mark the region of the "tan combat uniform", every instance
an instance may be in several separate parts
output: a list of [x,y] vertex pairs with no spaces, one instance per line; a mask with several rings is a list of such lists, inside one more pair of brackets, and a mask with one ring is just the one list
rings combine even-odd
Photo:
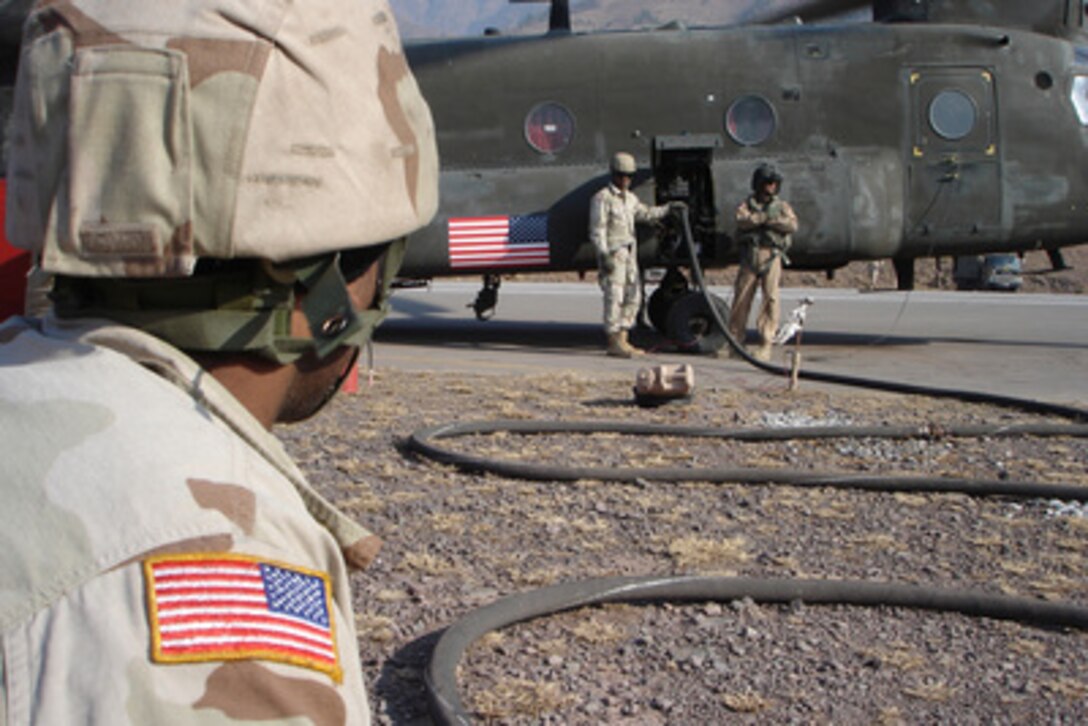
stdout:
[[[0,508],[0,724],[122,724],[296,722],[323,724],[367,724],[369,720],[344,559],[362,564],[375,555],[378,539],[342,515],[313,491],[277,441],[230,394],[186,356],[160,340],[132,329],[103,323],[12,320],[0,327],[0,433],[5,449]],[[198,565],[227,571],[215,579],[179,574]],[[243,603],[208,603],[207,598],[240,596],[229,588],[241,589]]]
[[734,288],[734,294],[729,323],[731,336],[743,345],[747,322],[757,285],[761,288],[763,299],[757,322],[760,346],[755,355],[765,360],[769,358],[771,343],[778,325],[780,304],[779,288],[782,266],[781,257],[792,244],[792,234],[799,228],[795,212],[786,201],[775,198],[762,205],[753,194],[738,206],[735,217],[738,237],[741,241],[741,256]]
[[634,324],[641,303],[635,231],[635,222],[647,222],[663,218],[670,211],[667,205],[647,206],[633,192],[621,190],[611,183],[592,197],[590,208],[589,235],[598,255],[599,283],[604,295],[604,325],[606,333],[611,334],[630,329]]

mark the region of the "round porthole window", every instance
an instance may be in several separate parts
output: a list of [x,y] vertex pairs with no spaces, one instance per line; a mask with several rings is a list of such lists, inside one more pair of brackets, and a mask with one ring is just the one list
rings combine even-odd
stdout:
[[962,139],[968,135],[975,127],[977,120],[977,109],[974,102],[967,94],[957,90],[945,90],[936,95],[931,102],[929,108],[929,122],[934,132],[946,140],[954,141]]
[[752,95],[739,98],[730,105],[725,116],[725,125],[728,135],[737,143],[744,146],[754,146],[765,142],[775,131],[777,122],[774,109],[766,99],[760,96]]
[[573,139],[575,127],[574,118],[568,109],[558,103],[546,102],[535,106],[526,117],[525,126],[525,138],[532,148],[543,154],[556,154],[566,149]]

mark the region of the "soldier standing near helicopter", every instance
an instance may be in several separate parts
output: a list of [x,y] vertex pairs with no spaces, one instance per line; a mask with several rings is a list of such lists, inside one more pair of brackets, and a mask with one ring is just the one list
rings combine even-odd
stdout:
[[607,352],[610,356],[627,358],[643,353],[629,343],[628,335],[639,311],[641,296],[635,232],[635,223],[659,220],[681,203],[675,202],[669,205],[647,206],[630,189],[632,179],[636,171],[636,161],[630,153],[618,152],[613,157],[611,164],[611,183],[592,197],[590,208],[589,235],[597,253],[600,285],[604,295],[604,326],[607,337]]
[[757,285],[761,288],[763,299],[757,323],[760,344],[753,354],[757,359],[765,361],[770,358],[772,340],[778,325],[779,313],[779,286],[783,259],[792,242],[792,234],[798,230],[797,216],[789,203],[778,197],[782,181],[781,175],[770,164],[761,164],[753,173],[751,184],[752,194],[737,208],[735,216],[740,255],[729,325],[731,335],[740,344],[744,343],[747,321]]

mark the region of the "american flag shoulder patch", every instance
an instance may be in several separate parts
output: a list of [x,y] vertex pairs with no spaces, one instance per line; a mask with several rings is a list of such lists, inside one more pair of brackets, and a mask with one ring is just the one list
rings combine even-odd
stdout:
[[217,553],[157,556],[144,561],[151,640],[152,661],[160,663],[188,663],[233,660],[264,660],[288,663],[327,673],[337,684],[343,679],[337,645],[329,575],[325,573],[249,556]]

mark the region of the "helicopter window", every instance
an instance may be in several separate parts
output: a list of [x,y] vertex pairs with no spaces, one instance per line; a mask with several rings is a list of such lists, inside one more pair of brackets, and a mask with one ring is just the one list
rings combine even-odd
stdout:
[[543,154],[554,154],[565,150],[570,144],[573,138],[575,125],[573,116],[569,110],[560,104],[552,102],[537,104],[528,114],[525,121],[525,137],[532,148]]
[[1077,113],[1078,119],[1082,125],[1088,126],[1088,76],[1079,75],[1074,77],[1073,86],[1071,92],[1071,100]]
[[749,95],[735,100],[726,111],[725,122],[726,131],[735,142],[743,146],[754,146],[765,142],[775,131],[777,122],[774,110],[768,101],[761,96]]
[[975,103],[967,94],[957,90],[946,90],[937,94],[930,103],[929,110],[929,122],[935,133],[947,140],[953,141],[963,139],[972,131],[976,124],[978,113]]

